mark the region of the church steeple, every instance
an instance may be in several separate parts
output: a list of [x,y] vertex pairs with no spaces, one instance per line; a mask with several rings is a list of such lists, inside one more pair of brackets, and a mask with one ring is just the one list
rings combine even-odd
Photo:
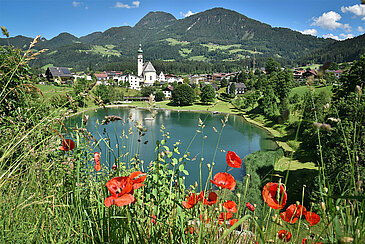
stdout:
[[138,76],[142,76],[143,62],[143,53],[142,46],[143,45],[139,44],[138,55]]

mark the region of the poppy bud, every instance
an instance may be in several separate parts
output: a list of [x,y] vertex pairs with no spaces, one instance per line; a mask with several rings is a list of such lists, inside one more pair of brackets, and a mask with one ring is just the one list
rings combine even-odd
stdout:
[[326,207],[324,202],[321,202],[321,207],[323,211],[326,211]]
[[324,187],[323,189],[325,193],[328,193],[328,188]]
[[117,166],[114,164],[113,163],[112,169],[115,170],[117,169]]

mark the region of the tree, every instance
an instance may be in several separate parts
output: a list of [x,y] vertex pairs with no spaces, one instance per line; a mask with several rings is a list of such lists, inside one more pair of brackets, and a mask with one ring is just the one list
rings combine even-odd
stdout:
[[73,98],[76,102],[79,107],[84,107],[85,105],[85,98],[86,100],[85,94],[84,94],[87,89],[89,89],[90,85],[91,85],[91,81],[89,81],[85,78],[78,78],[73,84],[72,88],[73,88],[72,92],[72,96]]
[[158,101],[163,101],[165,98],[165,96],[163,92],[162,91],[158,91],[155,95],[155,100]]
[[148,97],[155,92],[155,87],[151,86],[145,86],[141,88],[141,95],[144,97]]
[[228,80],[225,78],[224,77],[221,81],[221,84],[220,82],[221,87],[227,87],[228,85]]
[[232,82],[229,87],[229,91],[228,92],[230,97],[235,97],[236,95],[236,87],[235,82]]
[[200,99],[201,97],[201,102],[205,104],[214,102],[215,94],[215,89],[211,86],[213,85],[207,84],[209,85],[205,85],[201,90]]
[[194,90],[188,85],[186,84],[182,84],[180,85],[179,85],[173,90],[172,95],[172,102],[173,104],[183,106],[192,104],[195,100],[195,94]]
[[273,73],[274,72],[279,72],[281,69],[281,65],[276,61],[272,58],[270,58],[266,64],[265,69],[266,73],[269,74]]
[[114,90],[112,86],[109,86],[102,84],[98,85],[93,89],[93,94],[101,99],[105,105],[106,104],[112,102],[114,97]]

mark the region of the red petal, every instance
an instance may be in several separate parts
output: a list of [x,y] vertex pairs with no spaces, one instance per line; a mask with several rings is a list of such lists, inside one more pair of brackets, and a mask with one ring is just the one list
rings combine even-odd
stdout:
[[194,205],[193,204],[189,204],[188,202],[183,201],[182,204],[184,208],[189,209],[193,207]]
[[274,183],[268,182],[264,187],[262,193],[264,201],[272,208],[275,209],[280,209],[284,208],[287,199],[287,195],[284,189],[283,185],[280,185],[280,192],[281,198],[279,202],[278,203],[277,198],[276,196],[279,185],[278,183]]
[[240,157],[234,152],[232,151],[228,151],[226,157],[226,161],[228,165],[229,166],[235,168],[241,168],[241,165],[242,161]]
[[307,212],[306,216],[305,214],[306,219],[310,224],[310,226],[312,226],[316,224],[320,221],[320,216],[315,213],[311,212]]
[[122,196],[115,199],[114,201],[115,205],[120,206],[124,206],[129,204],[135,202],[135,197],[134,199],[133,195],[129,194],[126,194]]
[[101,169],[101,167],[100,162],[99,164],[95,164],[94,168],[95,168],[96,171],[100,171]]
[[239,221],[237,220],[239,219],[232,219],[230,220],[229,221],[230,225],[232,226]]
[[114,199],[117,197],[111,196],[110,196],[106,198],[104,202],[104,205],[107,207],[109,207],[114,204]]

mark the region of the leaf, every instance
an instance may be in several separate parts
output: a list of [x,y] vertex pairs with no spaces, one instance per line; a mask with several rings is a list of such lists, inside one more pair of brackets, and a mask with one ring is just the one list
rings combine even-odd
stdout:
[[184,165],[182,163],[179,167],[179,170],[180,172],[184,170]]
[[177,165],[178,163],[177,159],[175,158],[173,158],[172,161],[172,165]]
[[164,145],[166,142],[166,140],[161,140],[161,145]]
[[189,175],[189,172],[188,171],[184,169],[183,172],[185,175]]

